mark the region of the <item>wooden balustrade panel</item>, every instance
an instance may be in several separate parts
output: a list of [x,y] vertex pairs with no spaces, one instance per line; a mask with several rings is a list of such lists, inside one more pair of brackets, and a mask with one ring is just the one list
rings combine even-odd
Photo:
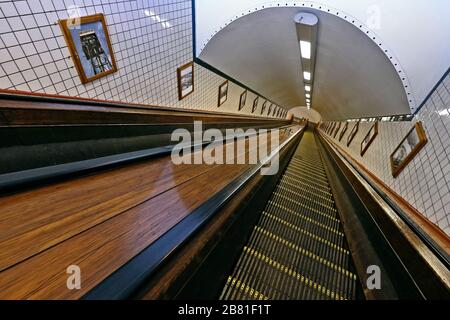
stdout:
[[[247,164],[219,165],[174,165],[169,156],[133,164],[33,190],[0,198],[0,299],[78,299],[145,248],[251,166]],[[68,290],[66,286],[67,275],[66,268],[70,265],[79,265],[82,273],[82,290]],[[286,140],[289,136],[281,133],[280,142]],[[248,141],[246,141],[246,157],[248,157]]]

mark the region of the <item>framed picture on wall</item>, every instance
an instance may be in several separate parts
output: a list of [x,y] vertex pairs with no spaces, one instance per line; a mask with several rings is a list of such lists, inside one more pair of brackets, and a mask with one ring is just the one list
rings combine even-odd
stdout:
[[63,34],[76,69],[82,83],[84,84],[108,75],[117,71],[117,67],[109,36],[108,30],[106,24],[104,14],[96,14],[73,19],[69,19],[59,20],[58,22]]
[[329,132],[329,134],[331,137],[333,133],[336,126],[336,122],[333,122],[331,128]]
[[267,101],[264,101],[264,102],[261,109],[261,116],[263,114],[267,106]]
[[229,84],[228,80],[227,80],[219,86],[218,101],[218,107],[219,107],[224,103],[227,101],[228,89]]
[[252,112],[253,114],[256,110],[258,106],[259,101],[259,97],[256,97],[253,102]]
[[341,127],[341,123],[339,122],[335,131],[334,132],[333,138],[336,138],[337,134],[339,131]]
[[376,121],[370,129],[361,143],[361,151],[360,153],[362,157],[366,152],[378,134],[378,121]]
[[348,122],[345,122],[345,124],[341,132],[339,137],[339,141],[341,141],[344,135],[348,129]]
[[194,63],[190,62],[178,68],[177,70],[178,86],[178,90],[179,100],[181,100],[185,98],[194,92]]
[[352,130],[349,135],[347,139],[347,146],[348,148],[356,135],[359,129],[359,122],[356,122],[356,123],[352,129]]
[[396,178],[408,164],[419,152],[426,144],[428,140],[425,131],[423,127],[422,122],[417,122],[411,129],[406,136],[401,142],[391,155],[390,158],[392,173],[394,178]]
[[239,105],[238,111],[239,109],[239,111],[245,106],[246,102],[247,94],[247,90],[245,90],[240,96]]

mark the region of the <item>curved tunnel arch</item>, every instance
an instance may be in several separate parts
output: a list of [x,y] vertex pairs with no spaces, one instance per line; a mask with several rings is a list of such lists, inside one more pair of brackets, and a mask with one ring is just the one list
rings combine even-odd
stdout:
[[320,113],[315,110],[306,108],[307,107],[298,106],[300,107],[295,107],[291,108],[288,112],[288,115],[292,114],[294,117],[301,118],[305,118],[309,120],[310,122],[317,123],[321,121],[322,117]]
[[[196,54],[203,60],[202,53],[206,46],[220,33],[231,26],[240,19],[266,9],[277,8],[295,8],[299,10],[306,9],[311,9],[332,15],[347,22],[355,27],[379,48],[390,62],[401,82],[406,99],[410,109],[406,113],[411,112],[415,112],[418,106],[417,100],[410,84],[407,73],[402,66],[402,65],[394,52],[379,35],[366,25],[366,24],[347,12],[316,1],[288,1],[284,2],[274,1],[267,1],[263,4],[244,6],[242,5],[239,10],[240,14],[232,14],[225,13],[225,17],[219,21],[214,31],[203,37],[204,42],[197,42]],[[255,0],[254,2],[264,2]]]

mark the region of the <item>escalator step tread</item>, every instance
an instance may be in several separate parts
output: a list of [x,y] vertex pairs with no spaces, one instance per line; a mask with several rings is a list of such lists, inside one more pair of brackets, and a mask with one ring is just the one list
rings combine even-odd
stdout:
[[353,262],[346,241],[339,215],[335,205],[324,167],[312,132],[305,132],[304,136],[272,194],[247,243],[241,253],[232,273],[228,278],[219,298],[225,300],[260,300],[277,299],[286,300],[290,299],[309,300],[350,300],[356,298],[355,288],[358,280],[354,270]]

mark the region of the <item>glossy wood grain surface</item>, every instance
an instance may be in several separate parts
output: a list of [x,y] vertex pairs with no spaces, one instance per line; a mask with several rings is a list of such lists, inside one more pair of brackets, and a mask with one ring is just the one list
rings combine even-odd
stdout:
[[[29,191],[0,198],[0,299],[74,299],[79,298],[154,241],[248,168],[249,164],[221,165],[174,165],[169,157],[130,165]],[[82,270],[82,289],[70,291],[66,286],[66,267],[77,264]],[[288,137],[281,135],[282,141]]]

